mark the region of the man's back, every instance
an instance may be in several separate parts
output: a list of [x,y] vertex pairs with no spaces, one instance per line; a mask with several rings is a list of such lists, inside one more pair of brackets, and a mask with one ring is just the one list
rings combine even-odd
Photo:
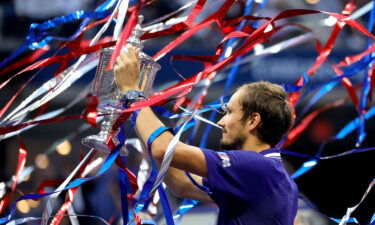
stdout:
[[265,150],[259,153],[241,150],[234,151],[216,152],[211,150],[203,149],[206,159],[208,170],[208,178],[203,180],[203,184],[209,188],[212,193],[210,195],[220,208],[218,225],[241,224],[259,225],[276,224],[281,224],[286,225],[293,224],[297,209],[297,203],[298,189],[296,185],[286,172],[281,161],[280,154],[274,149]]

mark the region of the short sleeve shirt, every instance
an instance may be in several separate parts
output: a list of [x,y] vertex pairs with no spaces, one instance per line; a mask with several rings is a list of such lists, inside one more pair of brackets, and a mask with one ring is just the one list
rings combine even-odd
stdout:
[[285,225],[292,225],[297,211],[298,189],[296,185],[286,172],[281,160],[280,154],[277,149],[268,149],[258,153],[251,151],[240,150],[222,151],[217,152],[212,150],[202,149],[205,156],[208,170],[208,177],[203,179],[203,185],[209,188],[211,197],[220,208],[218,221],[218,225],[272,225],[276,224]]

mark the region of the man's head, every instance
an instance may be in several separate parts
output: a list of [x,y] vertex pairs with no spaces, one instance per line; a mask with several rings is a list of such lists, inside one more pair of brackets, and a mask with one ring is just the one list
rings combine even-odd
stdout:
[[261,81],[243,85],[237,89],[237,90],[231,98],[227,106],[228,110],[226,114],[218,123],[219,125],[223,127],[223,135],[221,142],[223,149],[239,149],[243,148],[244,143],[248,141],[250,137],[256,137],[258,141],[274,146],[280,141],[282,137],[290,128],[292,126],[293,120],[292,108],[286,99],[286,93],[280,85],[274,84],[267,82]]

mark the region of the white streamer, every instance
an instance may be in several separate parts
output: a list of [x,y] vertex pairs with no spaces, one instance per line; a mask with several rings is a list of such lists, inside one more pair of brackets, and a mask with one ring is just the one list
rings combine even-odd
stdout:
[[348,221],[349,220],[351,215],[356,209],[363,201],[367,196],[370,191],[374,185],[375,183],[375,179],[373,179],[371,183],[369,185],[366,191],[362,197],[359,203],[356,205],[352,207],[347,208],[347,212],[346,213],[343,217],[339,225],[346,225]]
[[[188,110],[183,108],[184,107],[178,107],[181,109],[185,112],[186,115],[191,115],[195,113],[195,114],[194,118],[201,121],[211,125],[220,129],[222,129],[222,127],[221,127],[215,123],[198,115],[199,114],[203,112],[205,112],[201,110],[192,112]],[[168,117],[171,118],[175,118],[174,116],[170,116],[172,117]],[[193,103],[192,105],[194,105]]]
[[79,225],[79,220],[78,222],[77,216],[75,216],[76,214],[73,208],[73,204],[71,203],[67,210],[69,215],[73,215],[74,216],[69,216],[69,218],[71,222],[72,225]]
[[[80,101],[88,94],[89,90],[90,89],[86,88],[77,96],[79,97],[76,98],[66,106],[56,110],[43,114],[31,120],[27,122],[32,122],[42,120],[49,119],[57,116],[64,112]],[[17,135],[38,125],[39,124],[33,124],[35,125],[30,125],[24,128],[17,131],[12,132],[5,134],[2,138],[2,139],[6,139],[15,135]]]
[[156,19],[144,25],[144,28],[141,29],[144,31],[150,31],[151,33],[157,31],[166,29],[168,27],[181,22],[185,21],[187,18],[187,16],[183,16],[175,18],[172,18],[168,20],[165,22],[159,22],[161,21],[171,17],[179,12],[184,10],[192,6],[197,0],[193,0],[188,2],[175,11],[172,12],[166,15]]
[[[43,219],[40,217],[26,217],[28,218],[24,218],[13,220],[7,223],[7,225],[15,225],[22,224],[34,221],[37,221]],[[88,215],[72,214],[74,215],[69,214],[67,215],[59,215],[57,216],[64,217],[83,217],[94,218],[99,220],[104,223],[102,224],[110,225],[107,221],[102,218],[97,216]],[[50,218],[52,218],[51,216]]]
[[[288,48],[301,44],[310,40],[317,36],[313,33],[308,33],[306,34],[300,35],[281,42],[255,53],[246,57],[244,57],[239,61],[235,63],[229,64],[225,67],[225,70],[232,68],[230,67],[238,66],[251,61],[256,57],[268,55],[277,53]],[[371,10],[373,6],[373,2],[370,2],[365,5],[351,14],[348,18],[355,19],[356,19],[362,16]],[[320,22],[320,24],[324,24],[327,26],[324,22],[325,19]],[[319,33],[323,32],[322,30],[318,30],[320,31],[314,33]]]
[[116,41],[118,38],[121,32],[121,31],[124,21],[128,7],[129,3],[129,0],[119,0],[121,1],[118,15],[116,24],[113,35],[113,39],[112,40]]
[[[110,17],[106,23],[105,24],[94,37],[90,43],[89,46],[90,46],[94,45],[108,28],[113,19],[119,8],[121,1],[119,1],[116,6]],[[86,57],[86,55],[82,55],[79,59],[74,65],[74,70],[83,62]]]
[[73,171],[64,181],[58,188],[53,191],[58,193],[51,194],[48,199],[46,208],[45,209],[43,212],[42,217],[42,224],[47,224],[48,220],[48,217],[49,219],[52,212],[52,209],[53,201],[59,196],[61,192],[68,184],[73,178],[79,170],[83,165],[89,158],[94,151],[94,149],[91,149],[87,155],[85,157],[78,165]]
[[[18,124],[25,116],[29,112],[39,107],[48,101],[52,99],[61,93],[69,87],[73,83],[87,72],[97,65],[98,60],[91,61],[97,57],[97,54],[91,54],[91,57],[85,61],[87,55],[82,55],[75,64],[67,69],[56,77],[47,82],[40,88],[36,91],[11,113],[12,119],[9,115],[4,121],[9,120]],[[109,19],[92,40],[89,45],[90,46],[94,45],[108,28],[119,8],[121,1],[119,1],[116,6]],[[13,116],[18,110],[22,109],[33,100],[41,95],[47,91],[51,89],[52,88],[54,89],[44,96],[41,100],[37,101],[33,104],[27,108],[23,110],[14,116]],[[84,62],[91,62],[87,65],[83,66],[82,71],[77,71],[77,68]],[[62,79],[58,78],[62,76]]]
[[[73,69],[74,65],[70,67],[60,74],[60,77],[62,77],[62,80],[58,82],[55,78],[53,78],[47,82],[41,87],[39,88],[28,98],[18,107],[10,114],[13,116],[9,116],[1,123],[10,122],[14,125],[19,124],[26,115],[30,112],[34,110],[52,99],[61,93],[69,87],[77,80],[93,68],[98,64],[97,53],[89,57],[85,62],[82,67],[75,71]],[[51,86],[53,89],[45,95],[45,96],[26,107],[25,106],[43,93],[45,93]],[[18,112],[18,110],[22,110]]]
[[163,159],[162,164],[160,167],[157,178],[151,191],[150,194],[154,192],[162,182],[163,179],[168,169],[177,145],[186,125],[195,115],[195,113],[193,113],[184,123],[181,127],[177,134],[175,135],[169,144],[167,148]]

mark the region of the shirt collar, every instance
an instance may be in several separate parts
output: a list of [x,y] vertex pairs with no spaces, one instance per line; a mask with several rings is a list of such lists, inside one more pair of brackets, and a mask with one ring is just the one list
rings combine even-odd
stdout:
[[260,152],[259,153],[268,158],[272,158],[276,159],[281,160],[281,156],[280,151],[276,148],[270,148],[272,149],[267,149]]

